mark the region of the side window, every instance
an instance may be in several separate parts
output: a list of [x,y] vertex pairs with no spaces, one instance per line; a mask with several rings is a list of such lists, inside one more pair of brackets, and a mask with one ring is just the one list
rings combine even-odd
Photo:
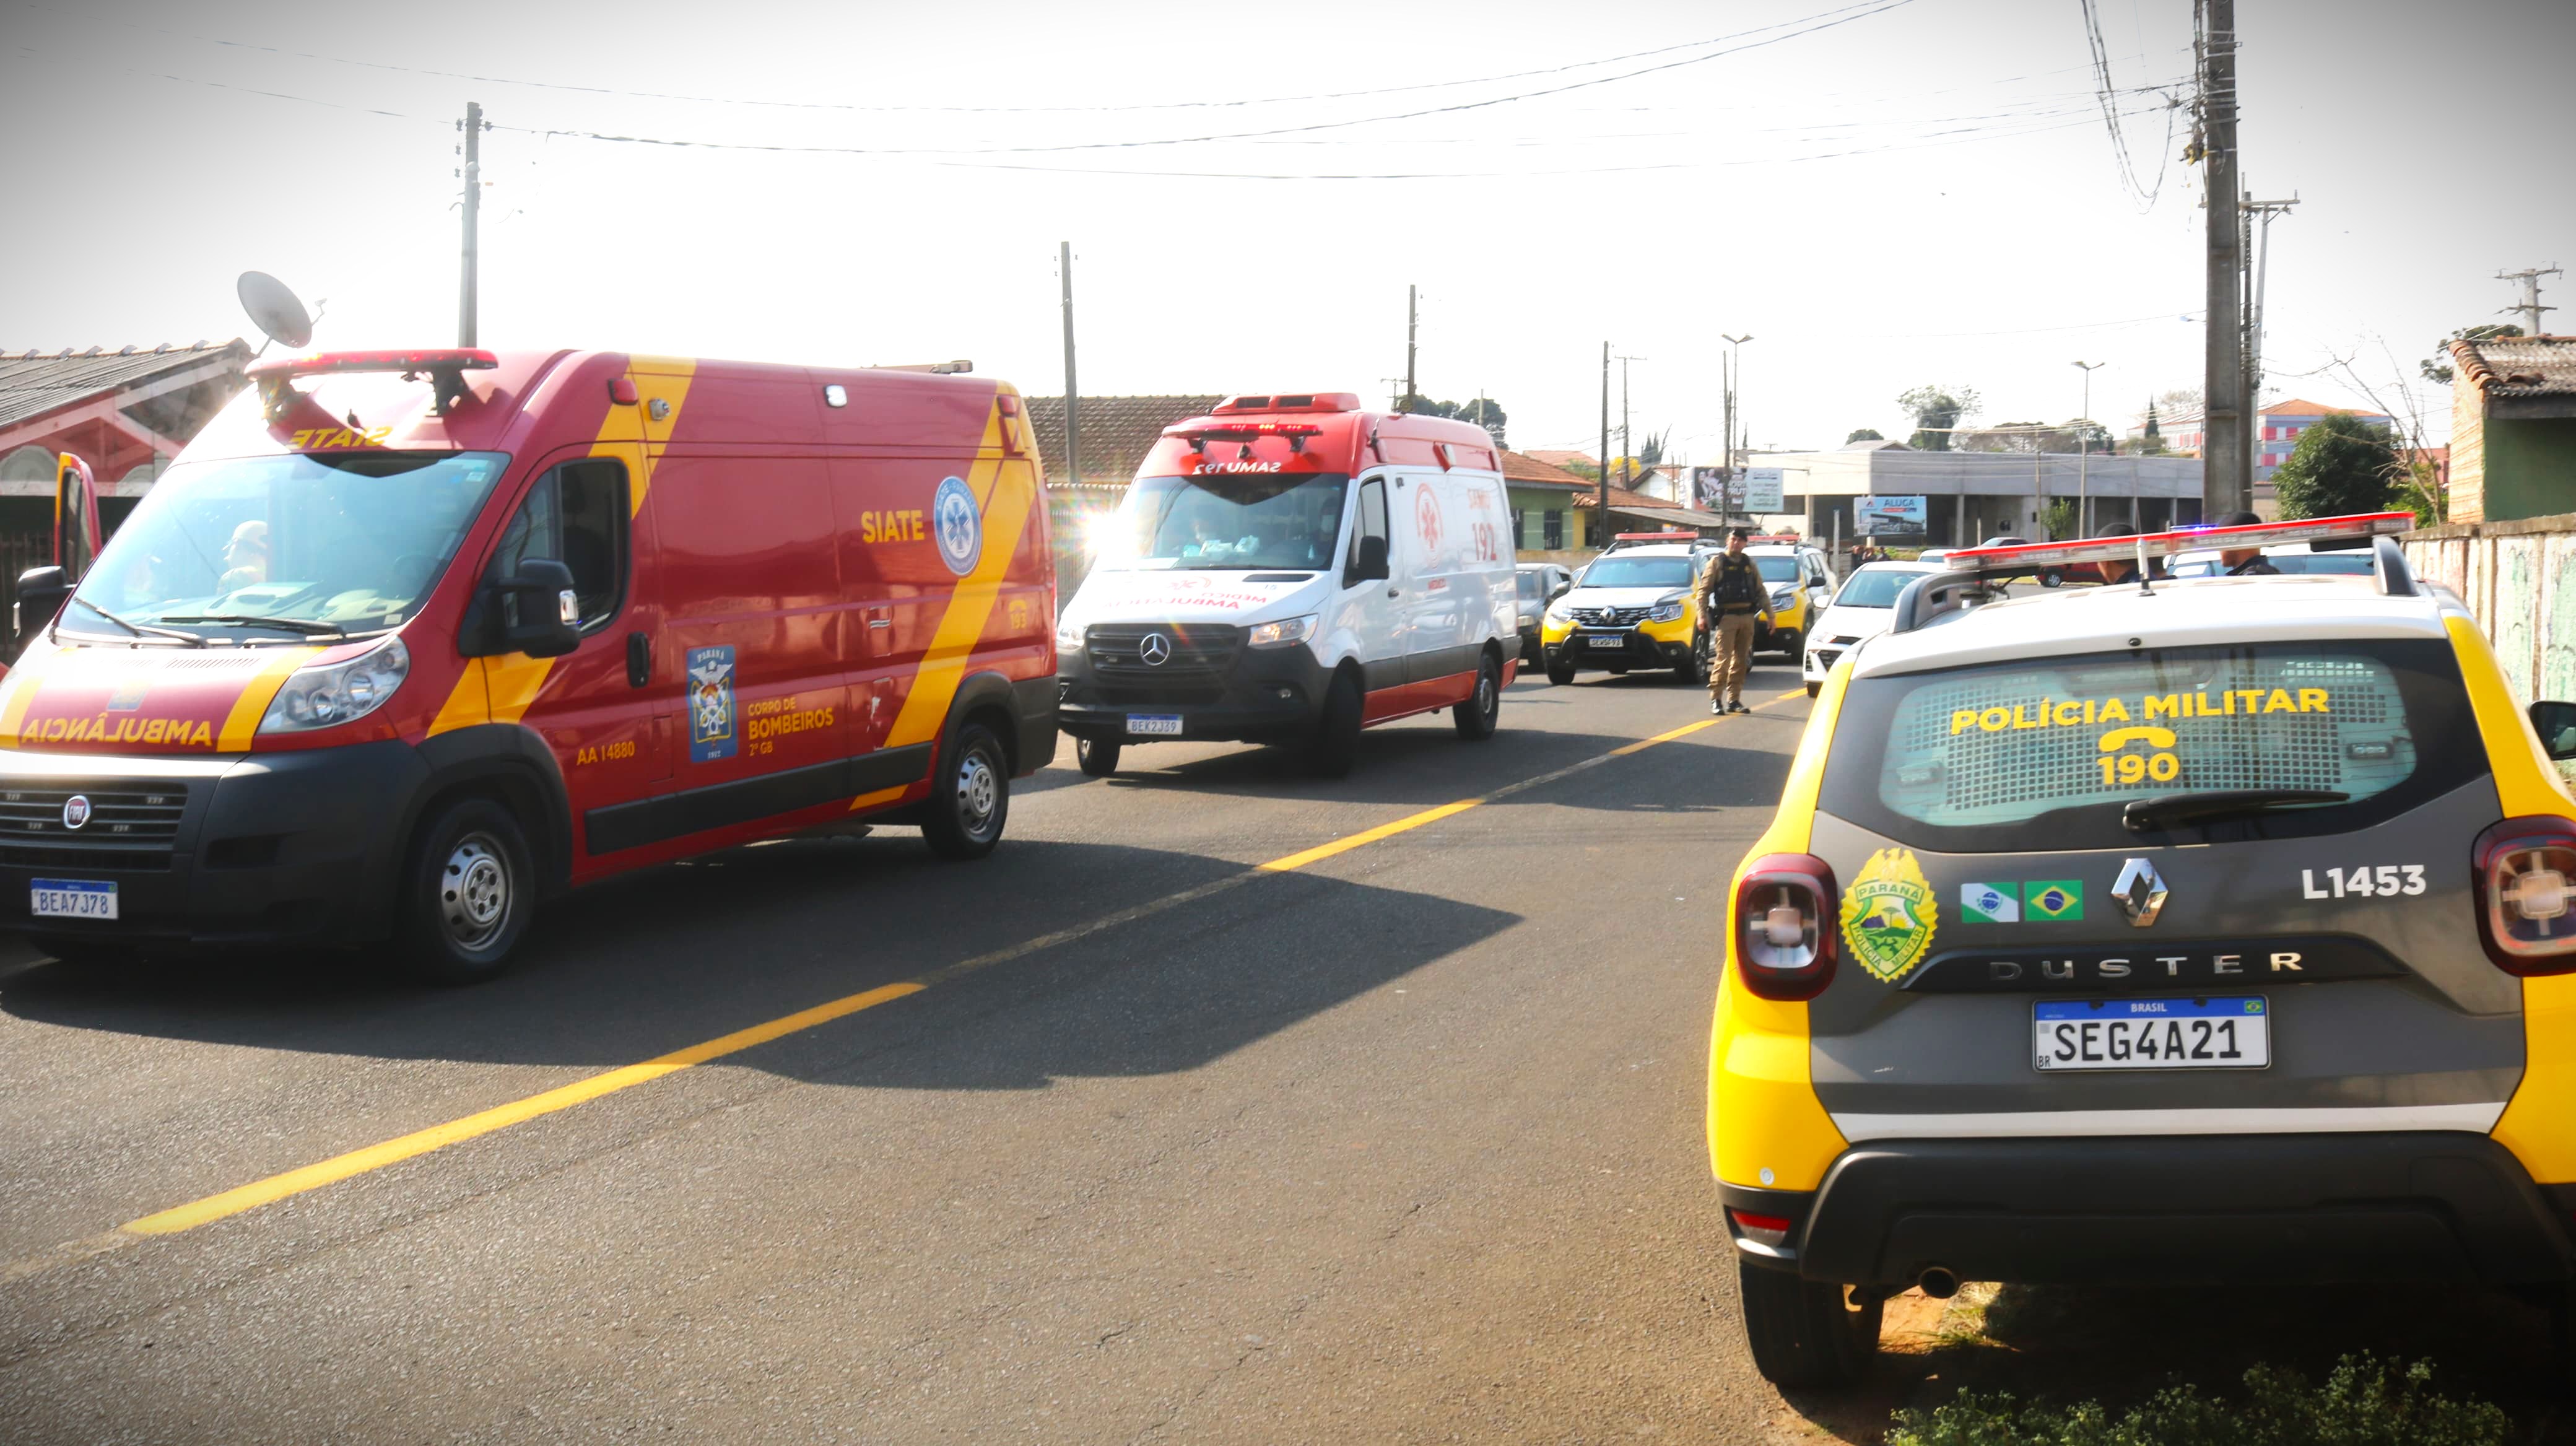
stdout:
[[1381,477],[1373,477],[1363,481],[1360,487],[1355,523],[1346,562],[1346,574],[1358,557],[1362,539],[1374,537],[1385,543],[1392,543],[1389,530],[1385,480]]
[[628,488],[622,464],[610,459],[589,459],[560,465],[537,482],[506,529],[486,575],[494,580],[515,574],[526,559],[549,559],[563,562],[572,572],[581,610],[581,627],[586,631],[610,621],[622,604],[628,568]]

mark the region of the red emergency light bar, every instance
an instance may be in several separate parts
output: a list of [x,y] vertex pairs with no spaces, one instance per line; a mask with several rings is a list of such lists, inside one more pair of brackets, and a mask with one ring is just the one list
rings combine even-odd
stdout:
[[251,362],[245,369],[245,375],[255,380],[338,373],[392,372],[409,374],[442,371],[488,370],[498,368],[499,360],[492,352],[478,349],[318,352]]
[[1190,443],[1195,451],[1203,451],[1209,441],[1249,442],[1268,438],[1283,437],[1289,440],[1292,453],[1301,453],[1307,438],[1321,435],[1324,429],[1318,424],[1275,422],[1224,422],[1204,425],[1184,424],[1166,428],[1162,435],[1181,439]]
[[1697,533],[1685,530],[1625,533],[1614,534],[1614,543],[1649,543],[1692,542],[1700,540]]
[[500,361],[492,352],[479,349],[319,352],[255,361],[245,368],[245,375],[260,385],[267,413],[272,423],[282,418],[295,394],[289,384],[295,377],[331,374],[370,373],[430,374],[435,390],[435,410],[443,416],[469,394],[463,382],[464,371],[497,369]]
[[1946,571],[1994,575],[2025,573],[2044,567],[2165,557],[2185,552],[2255,548],[2301,542],[2312,543],[2391,535],[2408,531],[2417,524],[2409,512],[2384,512],[2227,527],[2192,528],[2140,535],[1955,550],[1948,553],[1943,564]]

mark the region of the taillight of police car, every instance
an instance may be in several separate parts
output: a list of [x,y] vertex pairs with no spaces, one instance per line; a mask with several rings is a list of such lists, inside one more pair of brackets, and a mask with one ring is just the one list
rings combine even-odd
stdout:
[[1729,1207],[1727,1213],[1740,1234],[1760,1245],[1778,1247],[1786,1245],[1795,1225],[1794,1221],[1786,1217],[1771,1216]]
[[1735,943],[1740,975],[1747,988],[1758,997],[1782,1001],[1803,1001],[1819,996],[1832,980],[1836,957],[1833,927],[1839,896],[1830,866],[1813,855],[1784,853],[1763,856],[1748,867],[1737,884],[1733,910],[1740,934]]
[[2576,822],[2556,815],[2508,819],[2489,828],[2477,839],[2472,858],[2481,940],[2492,962],[2510,974],[2530,976],[2576,972]]

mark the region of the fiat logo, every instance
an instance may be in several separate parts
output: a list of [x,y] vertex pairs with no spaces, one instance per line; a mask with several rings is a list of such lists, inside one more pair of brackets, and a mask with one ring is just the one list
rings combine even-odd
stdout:
[[1172,646],[1170,640],[1157,631],[1145,635],[1139,642],[1138,653],[1142,661],[1149,666],[1160,666],[1168,662],[1172,654]]
[[85,795],[74,795],[67,800],[63,807],[61,817],[65,829],[79,830],[92,818],[93,808],[91,802]]

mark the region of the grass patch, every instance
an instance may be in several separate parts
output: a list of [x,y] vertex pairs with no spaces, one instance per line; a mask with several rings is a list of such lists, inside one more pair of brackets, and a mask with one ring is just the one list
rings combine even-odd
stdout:
[[2094,1400],[2063,1407],[2019,1400],[2009,1393],[1962,1391],[1953,1402],[1928,1412],[1896,1411],[1886,1446],[2508,1446],[2514,1438],[2511,1422],[2501,1409],[2483,1401],[2457,1401],[2431,1392],[2431,1362],[2384,1359],[2366,1354],[2342,1357],[2323,1382],[2312,1384],[2297,1372],[2259,1364],[2244,1373],[2245,1398],[2233,1402],[2206,1395],[2190,1384],[2174,1383],[2118,1417]]

